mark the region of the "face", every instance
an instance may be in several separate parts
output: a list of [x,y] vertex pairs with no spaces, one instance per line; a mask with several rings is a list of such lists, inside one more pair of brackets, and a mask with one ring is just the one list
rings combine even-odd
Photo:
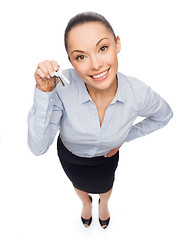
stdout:
[[102,23],[94,22],[78,25],[71,29],[69,33],[68,40],[68,53],[70,61],[73,66],[76,70],[81,79],[94,90],[105,90],[109,88],[116,81],[116,77],[118,66],[118,62],[117,55],[120,51],[121,46],[119,37],[116,41],[113,35]]

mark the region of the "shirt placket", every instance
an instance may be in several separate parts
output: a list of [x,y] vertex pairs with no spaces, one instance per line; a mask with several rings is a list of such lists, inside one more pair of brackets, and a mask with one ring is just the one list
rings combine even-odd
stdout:
[[110,104],[106,110],[102,125],[101,127],[100,124],[97,108],[95,103],[91,101],[90,104],[91,113],[93,122],[93,130],[95,134],[95,144],[93,144],[90,154],[93,156],[97,153],[100,147],[103,143],[103,136],[107,130],[108,128],[110,117],[112,113],[112,105]]
[[95,136],[95,138],[90,151],[90,155],[93,156],[96,154],[100,146],[101,142],[101,141],[100,124],[98,114],[97,108],[94,102],[92,101],[89,102],[91,114],[93,125],[93,132]]

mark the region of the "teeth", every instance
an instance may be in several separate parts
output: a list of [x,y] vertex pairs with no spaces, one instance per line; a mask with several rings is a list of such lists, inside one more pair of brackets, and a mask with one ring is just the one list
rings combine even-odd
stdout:
[[93,76],[94,79],[100,78],[107,74],[108,70],[106,70],[106,71],[98,75]]

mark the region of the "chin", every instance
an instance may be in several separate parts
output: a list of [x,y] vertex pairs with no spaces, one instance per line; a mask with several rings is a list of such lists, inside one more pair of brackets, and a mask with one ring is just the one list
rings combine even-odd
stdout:
[[112,85],[114,81],[110,81],[106,80],[97,84],[92,84],[93,87],[99,90],[105,90],[109,89],[111,85]]

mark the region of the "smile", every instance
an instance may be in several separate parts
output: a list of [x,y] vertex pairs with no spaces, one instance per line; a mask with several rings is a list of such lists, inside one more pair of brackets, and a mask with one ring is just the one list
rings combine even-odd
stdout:
[[107,70],[98,74],[92,75],[89,76],[93,78],[96,80],[98,80],[105,77],[109,71],[109,69],[107,69]]

